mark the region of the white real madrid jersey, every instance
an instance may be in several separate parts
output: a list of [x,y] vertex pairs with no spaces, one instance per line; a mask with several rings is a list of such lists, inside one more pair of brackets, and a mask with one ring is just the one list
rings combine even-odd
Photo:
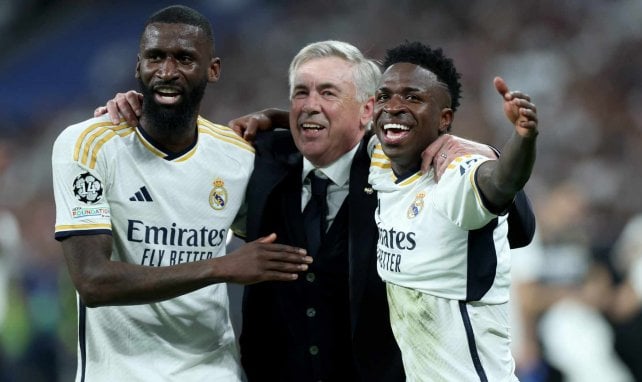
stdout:
[[[441,178],[439,183],[435,183],[432,171],[424,176],[418,173],[398,183],[392,171],[389,160],[378,145],[373,154],[369,181],[378,193],[378,205],[375,216],[379,231],[378,252],[378,270],[381,277],[386,281],[444,298],[491,303],[505,303],[508,299],[510,261],[506,217],[496,215],[487,210],[482,201],[474,179],[476,168],[488,158],[480,156],[466,156],[455,159]],[[484,265],[484,269],[470,268],[469,265]]]
[[494,215],[485,208],[475,182],[475,173],[479,165],[488,158],[478,156],[464,156],[454,160],[437,184],[432,171],[424,176],[418,173],[399,181],[394,175],[389,161],[378,144],[373,153],[369,181],[378,193],[378,206],[375,213],[379,234],[377,253],[378,272],[387,285],[391,324],[393,332],[402,352],[404,367],[409,381],[514,381],[514,362],[510,352],[507,305],[509,288],[510,255],[508,242],[506,217]]
[[[124,123],[114,126],[105,115],[69,127],[62,132],[54,144],[52,161],[56,211],[55,235],[60,241],[68,236],[104,233],[113,235],[112,260],[153,267],[176,265],[225,255],[226,233],[243,201],[247,182],[253,169],[254,149],[227,127],[214,124],[202,118],[198,118],[198,138],[193,146],[178,154],[168,154],[161,149],[139,128],[130,127]],[[79,344],[77,381],[166,381],[171,380],[194,381],[239,381],[240,370],[234,336],[229,317],[226,284],[220,283],[163,302],[139,305],[86,308],[79,300]]]

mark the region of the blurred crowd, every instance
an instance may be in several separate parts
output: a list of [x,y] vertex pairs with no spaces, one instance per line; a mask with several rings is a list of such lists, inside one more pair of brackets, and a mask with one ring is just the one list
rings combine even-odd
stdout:
[[[642,318],[640,311],[642,288],[642,188],[642,106],[642,2],[636,0],[452,1],[398,0],[300,1],[219,0],[215,1],[182,1],[212,17],[218,54],[222,59],[222,79],[207,90],[203,116],[219,123],[265,107],[287,107],[287,68],[293,55],[307,42],[337,38],[354,44],[374,59],[383,57],[386,48],[405,40],[418,40],[444,49],[462,73],[463,101],[453,125],[453,133],[500,147],[510,134],[492,84],[493,76],[501,75],[511,88],[528,92],[538,107],[540,130],[537,164],[527,187],[538,221],[538,239],[530,246],[514,253],[514,349],[521,381],[642,381]],[[75,293],[68,277],[59,244],[53,240],[54,211],[50,159],[53,139],[67,125],[89,118],[95,108],[120,91],[137,87],[133,77],[138,35],[147,16],[168,2],[8,0],[0,4],[0,44],[10,56],[0,66],[0,207],[0,381],[67,381],[74,378],[76,346]],[[92,25],[108,23],[109,30],[93,36],[91,27],[68,38],[63,31],[80,19]],[[62,37],[65,53],[38,44],[39,39]],[[92,46],[85,56],[73,47]]]

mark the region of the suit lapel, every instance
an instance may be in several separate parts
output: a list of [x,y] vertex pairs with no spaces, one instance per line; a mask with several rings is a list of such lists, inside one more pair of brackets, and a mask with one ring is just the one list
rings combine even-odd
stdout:
[[367,181],[370,162],[370,157],[367,151],[368,134],[362,141],[361,146],[355,155],[351,168],[349,197],[349,277],[352,327],[354,328],[358,319],[358,313],[369,273],[376,272],[375,263],[375,244],[377,240],[376,227],[373,216],[377,202],[376,195]]
[[[302,218],[300,209],[301,189],[302,155],[297,152],[288,152],[282,148],[283,152],[273,149],[270,145],[266,145],[267,150],[261,146],[257,146],[257,156],[255,162],[255,167],[247,189],[248,211],[247,225],[248,239],[254,240],[264,233],[260,230],[264,218],[271,218],[263,216],[267,208],[268,200],[275,200],[279,203],[284,214],[289,217],[287,221],[288,229],[292,226],[300,228],[293,232],[297,238],[303,235],[301,225]],[[280,142],[292,139],[287,136],[280,137],[275,134],[270,137],[273,141],[278,137]],[[275,192],[281,192],[276,197],[270,198]],[[296,150],[292,142],[292,148]]]

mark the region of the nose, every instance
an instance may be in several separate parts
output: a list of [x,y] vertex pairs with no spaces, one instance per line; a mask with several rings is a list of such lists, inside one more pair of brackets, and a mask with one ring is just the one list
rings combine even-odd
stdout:
[[384,105],[383,107],[383,111],[389,114],[398,114],[405,111],[406,107],[403,101],[403,97],[400,95],[392,95]]
[[320,112],[321,107],[320,100],[320,95],[315,92],[311,92],[305,99],[302,106],[302,111],[309,114],[314,114]]
[[158,77],[164,80],[168,80],[175,79],[178,75],[178,65],[176,61],[173,57],[166,57],[161,63],[158,70],[156,74]]

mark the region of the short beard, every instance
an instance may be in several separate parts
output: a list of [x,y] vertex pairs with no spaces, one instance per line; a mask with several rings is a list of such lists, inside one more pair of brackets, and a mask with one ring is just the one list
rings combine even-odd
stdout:
[[[204,80],[189,93],[184,93],[182,102],[176,105],[171,106],[167,106],[156,103],[154,97],[155,93],[151,87],[144,84],[140,78],[138,79],[140,91],[143,95],[142,115],[144,116],[148,129],[153,129],[158,135],[169,137],[178,135],[195,127],[195,118],[198,113],[198,109],[205,92],[208,81]],[[161,85],[157,82],[154,86]]]

